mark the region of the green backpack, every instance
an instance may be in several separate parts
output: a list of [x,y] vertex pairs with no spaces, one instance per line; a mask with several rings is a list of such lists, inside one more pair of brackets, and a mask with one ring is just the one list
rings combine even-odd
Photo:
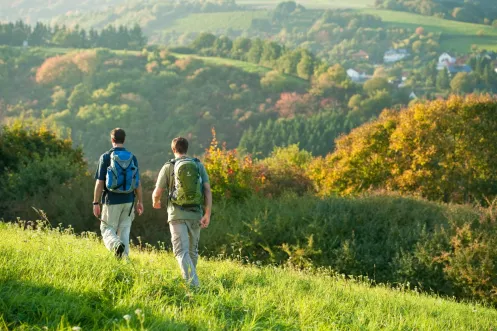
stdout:
[[200,175],[199,160],[195,158],[182,158],[180,159],[172,160],[171,163],[173,170],[171,177],[172,181],[172,187],[170,195],[170,199],[172,203],[183,207],[194,207],[201,206],[203,203],[202,180]]

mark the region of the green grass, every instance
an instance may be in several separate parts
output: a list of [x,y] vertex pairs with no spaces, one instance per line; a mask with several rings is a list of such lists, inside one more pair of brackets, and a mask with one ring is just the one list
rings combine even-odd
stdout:
[[189,15],[186,17],[175,20],[172,24],[160,30],[161,31],[179,31],[183,33],[188,32],[201,32],[206,31],[215,32],[216,30],[229,28],[237,30],[246,30],[250,28],[252,19],[257,18],[269,18],[269,13],[266,11],[261,11],[258,10],[254,11],[241,11],[231,12],[209,13],[197,13]]
[[[351,0],[349,1],[345,0],[300,0],[296,2],[302,5],[307,8],[357,8],[374,7],[374,0]],[[282,1],[278,0],[237,0],[237,4],[242,5],[248,5],[267,8],[272,8],[277,6]]]
[[[460,52],[469,52],[472,45],[491,50],[497,50],[497,28],[485,25],[468,23],[453,21],[430,16],[425,16],[411,13],[385,10],[365,9],[361,9],[360,12],[378,16],[391,27],[400,27],[414,29],[420,26],[424,28],[426,32],[438,32],[443,33],[441,44],[441,48],[448,51],[453,50]],[[476,35],[481,32],[482,36]]]
[[[39,330],[43,328],[66,330],[78,326],[85,330],[124,330],[145,328],[151,330],[373,330],[381,329],[392,330],[488,330],[497,326],[497,310],[470,303],[461,303],[402,290],[393,290],[380,286],[372,288],[368,283],[346,280],[321,273],[317,275],[271,267],[256,268],[229,261],[212,261],[200,260],[198,270],[202,284],[200,290],[190,291],[182,282],[177,264],[171,253],[132,250],[130,262],[116,261],[93,234],[80,237],[55,230],[45,231],[28,231],[1,223],[0,231],[0,329]],[[125,314],[131,317],[128,323],[124,318]]]
[[[220,58],[218,57],[205,57],[197,56],[196,58],[203,60],[207,64],[227,66],[238,68],[247,72],[251,73],[255,73],[264,74],[274,69],[265,67],[251,63],[237,60]],[[285,78],[298,86],[302,88],[309,88],[309,82],[301,78],[292,75],[284,74]]]

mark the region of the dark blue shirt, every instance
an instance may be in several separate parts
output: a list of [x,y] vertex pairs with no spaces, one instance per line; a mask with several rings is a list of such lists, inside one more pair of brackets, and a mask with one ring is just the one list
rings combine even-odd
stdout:
[[[102,204],[106,204],[111,205],[119,204],[130,203],[134,201],[134,192],[128,194],[109,192],[104,184],[104,191],[101,200]],[[110,165],[110,156],[113,151],[123,151],[127,149],[120,147],[116,147],[105,153],[101,155],[96,173],[95,174],[95,180],[101,180],[106,181],[107,169]],[[138,168],[138,162],[135,156],[133,154],[133,161]],[[139,175],[139,169],[138,172]]]

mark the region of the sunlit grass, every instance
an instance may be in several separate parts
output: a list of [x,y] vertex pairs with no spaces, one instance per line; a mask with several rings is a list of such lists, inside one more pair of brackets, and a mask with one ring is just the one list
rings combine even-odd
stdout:
[[345,280],[323,273],[317,275],[271,267],[258,268],[227,261],[200,261],[198,270],[202,283],[200,290],[192,291],[184,286],[175,260],[171,253],[132,250],[130,262],[119,261],[113,258],[93,234],[80,237],[58,231],[28,231],[0,223],[0,328],[19,329],[69,329],[80,326],[84,330],[99,329],[121,330],[145,328],[151,330],[223,330],[227,329],[248,330],[331,330],[385,329],[390,330],[409,329],[432,330],[487,330],[497,327],[497,310],[470,303],[464,304],[412,292],[388,289],[380,286],[372,288],[367,282]]
[[240,11],[230,12],[208,13],[197,13],[191,14],[186,17],[177,19],[170,25],[160,31],[175,31],[184,33],[187,32],[214,32],[218,30],[232,29],[237,30],[245,30],[249,29],[254,18],[270,18],[269,12],[265,11],[260,11]]
[[[307,8],[359,8],[370,7],[374,6],[374,0],[314,0],[301,0],[296,2]],[[281,1],[279,0],[237,0],[237,4],[244,5],[249,5],[261,7],[272,8],[277,6]]]

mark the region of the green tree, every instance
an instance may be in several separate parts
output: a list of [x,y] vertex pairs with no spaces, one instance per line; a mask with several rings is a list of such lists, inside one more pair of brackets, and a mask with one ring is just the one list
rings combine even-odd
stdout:
[[469,93],[473,91],[476,86],[476,81],[475,77],[471,74],[463,72],[459,72],[461,73],[457,73],[451,81],[450,84],[452,91],[459,93]]
[[314,60],[312,56],[309,52],[304,50],[302,53],[300,61],[297,66],[297,72],[298,76],[304,79],[308,80],[312,77],[314,69]]
[[392,87],[392,85],[388,82],[386,78],[379,77],[375,77],[365,82],[363,86],[364,91],[370,95],[371,95],[375,94],[375,92],[384,90],[387,91],[391,91]]
[[80,84],[76,85],[70,96],[69,96],[67,105],[71,112],[75,114],[79,109],[81,107],[91,102],[91,95],[88,88],[84,84],[80,83]]
[[447,70],[444,68],[438,72],[436,79],[436,86],[439,91],[444,91],[449,89],[450,87],[450,81]]
[[250,49],[247,55],[247,58],[249,62],[258,64],[261,60],[261,56],[263,51],[263,47],[264,45],[263,41],[259,39],[256,39],[252,41]]
[[195,49],[200,51],[201,50],[205,48],[211,48],[214,44],[217,39],[216,36],[210,33],[202,33],[193,41],[192,45]]

